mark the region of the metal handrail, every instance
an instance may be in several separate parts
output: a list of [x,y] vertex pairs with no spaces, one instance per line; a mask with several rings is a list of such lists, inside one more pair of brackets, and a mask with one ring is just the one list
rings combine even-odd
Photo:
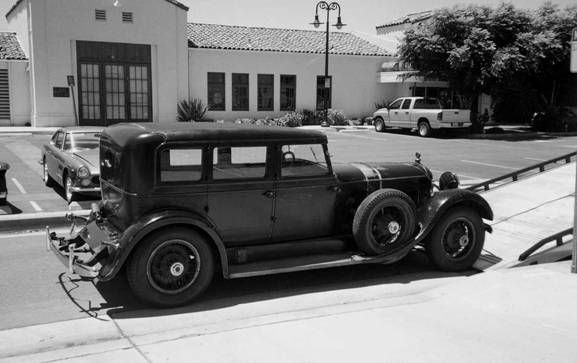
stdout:
[[523,261],[525,260],[536,251],[545,245],[551,242],[555,241],[557,246],[561,246],[563,243],[563,237],[568,235],[573,234],[573,228],[569,228],[560,232],[541,240],[521,254],[518,258],[518,261]]
[[490,190],[490,185],[503,180],[511,178],[513,182],[514,181],[518,181],[520,175],[529,171],[537,169],[541,172],[545,171],[545,166],[556,163],[561,160],[565,160],[565,164],[571,162],[571,158],[577,155],[577,152],[572,152],[540,163],[506,174],[465,188],[466,189],[472,191],[477,191],[481,189],[485,191]]

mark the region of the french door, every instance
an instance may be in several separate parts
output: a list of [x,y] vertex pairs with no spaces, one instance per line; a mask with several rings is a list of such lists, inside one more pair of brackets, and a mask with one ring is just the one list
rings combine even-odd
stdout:
[[79,42],[78,49],[78,72],[79,106],[80,124],[105,126],[120,122],[144,122],[151,121],[152,117],[151,101],[152,97],[151,90],[149,47],[144,46],[109,43],[87,42]]

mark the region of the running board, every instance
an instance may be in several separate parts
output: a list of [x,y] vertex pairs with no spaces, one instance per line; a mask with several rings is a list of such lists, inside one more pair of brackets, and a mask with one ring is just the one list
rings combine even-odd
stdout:
[[519,262],[513,265],[512,267],[517,267],[533,265],[549,263],[552,263],[569,259],[571,258],[573,250],[573,240],[571,240],[556,246],[550,248],[543,251],[527,257]]
[[391,263],[403,257],[404,255],[393,254],[393,256],[366,256],[351,252],[347,253],[324,255],[316,255],[292,258],[271,260],[238,265],[230,265],[228,279],[267,275],[320,269],[347,266],[371,263]]

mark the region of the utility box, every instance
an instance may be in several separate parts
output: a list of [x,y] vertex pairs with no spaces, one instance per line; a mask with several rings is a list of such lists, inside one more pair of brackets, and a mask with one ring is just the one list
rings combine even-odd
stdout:
[[4,162],[0,162],[0,204],[5,204],[7,197],[8,191],[7,193],[6,177],[6,173],[9,168],[10,168],[9,164]]

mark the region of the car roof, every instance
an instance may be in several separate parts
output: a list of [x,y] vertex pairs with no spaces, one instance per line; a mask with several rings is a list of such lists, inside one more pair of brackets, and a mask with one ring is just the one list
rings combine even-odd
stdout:
[[200,122],[161,122],[159,123],[128,123],[118,124],[108,127],[105,132],[115,138],[116,134],[122,139],[126,140],[137,137],[144,134],[152,134],[161,135],[165,141],[191,141],[195,140],[202,141],[291,141],[306,140],[312,142],[326,142],[327,139],[325,134],[319,131],[313,130],[305,130],[297,128],[274,126],[253,125],[230,123]]
[[89,126],[71,126],[69,127],[63,127],[59,129],[65,132],[72,133],[101,132],[103,129],[103,127]]

